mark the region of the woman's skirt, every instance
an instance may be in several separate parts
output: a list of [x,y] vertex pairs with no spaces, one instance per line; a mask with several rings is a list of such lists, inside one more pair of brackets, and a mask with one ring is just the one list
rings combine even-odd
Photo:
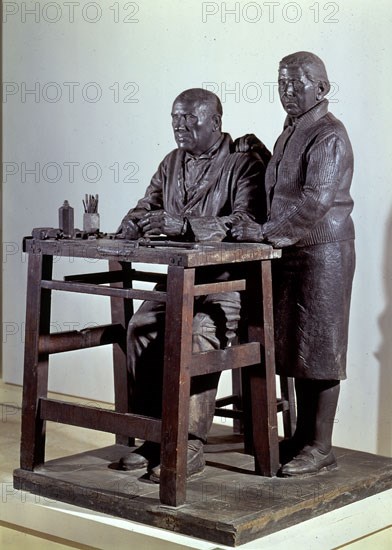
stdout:
[[275,321],[275,348],[277,373],[287,376],[315,379],[345,379],[349,315],[352,283],[355,267],[355,252],[353,239],[304,247],[287,247],[282,250],[282,258],[273,262],[274,315]]

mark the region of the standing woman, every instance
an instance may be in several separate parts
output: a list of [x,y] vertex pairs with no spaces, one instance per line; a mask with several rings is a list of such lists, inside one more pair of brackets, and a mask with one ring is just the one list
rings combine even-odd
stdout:
[[276,142],[273,155],[267,168],[265,181],[268,207],[268,219],[262,226],[253,222],[240,222],[233,227],[232,234],[237,240],[269,243],[282,249],[282,259],[274,262],[273,271],[277,374],[294,377],[297,402],[297,426],[293,437],[281,443],[282,476],[306,476],[337,467],[337,463],[331,447],[332,433],[340,389],[340,380],[346,379],[346,361],[349,313],[352,283],[355,266],[354,229],[351,213],[353,206],[350,190],[353,171],[353,155],[351,145],[344,125],[328,111],[328,100],[324,98],[330,88],[325,66],[320,58],[310,52],[298,52],[287,56],[280,62],[278,87],[282,105],[287,114],[283,132]]

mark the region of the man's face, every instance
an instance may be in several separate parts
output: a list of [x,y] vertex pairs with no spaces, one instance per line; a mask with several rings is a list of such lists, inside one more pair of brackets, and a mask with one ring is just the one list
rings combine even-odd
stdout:
[[199,155],[206,151],[216,142],[220,135],[217,129],[217,123],[216,116],[213,115],[206,105],[198,101],[191,101],[186,100],[176,100],[173,105],[171,116],[172,116],[172,125],[176,142],[179,148],[184,150],[194,155]]
[[293,117],[297,117],[302,115],[318,103],[317,94],[320,92],[319,85],[309,80],[301,66],[291,65],[289,67],[281,68],[279,72],[278,86],[279,90],[280,98],[283,107],[288,114]]

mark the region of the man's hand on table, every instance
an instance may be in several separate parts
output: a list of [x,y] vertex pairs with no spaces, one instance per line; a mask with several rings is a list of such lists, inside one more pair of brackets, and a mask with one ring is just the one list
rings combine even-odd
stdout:
[[172,237],[182,235],[184,235],[186,230],[186,220],[178,216],[171,215],[163,210],[158,210],[156,211],[148,212],[139,220],[138,225],[145,236],[159,235],[162,234]]
[[130,219],[124,219],[121,224],[117,231],[116,236],[118,238],[126,239],[131,240],[135,240],[141,237],[142,233],[140,229],[136,223]]

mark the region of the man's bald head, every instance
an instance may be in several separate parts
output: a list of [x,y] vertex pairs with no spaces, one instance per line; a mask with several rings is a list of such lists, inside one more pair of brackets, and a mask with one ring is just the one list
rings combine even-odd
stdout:
[[221,102],[218,96],[211,91],[200,88],[193,88],[184,91],[175,99],[174,104],[178,101],[186,101],[190,102],[197,103],[206,107],[211,114],[216,114],[221,117],[223,115],[223,111]]
[[218,97],[210,91],[199,88],[193,88],[183,92],[175,99],[172,109],[172,123],[175,139],[179,148],[184,150],[195,156],[199,156],[205,152],[217,142],[221,136],[221,126],[222,106]]

